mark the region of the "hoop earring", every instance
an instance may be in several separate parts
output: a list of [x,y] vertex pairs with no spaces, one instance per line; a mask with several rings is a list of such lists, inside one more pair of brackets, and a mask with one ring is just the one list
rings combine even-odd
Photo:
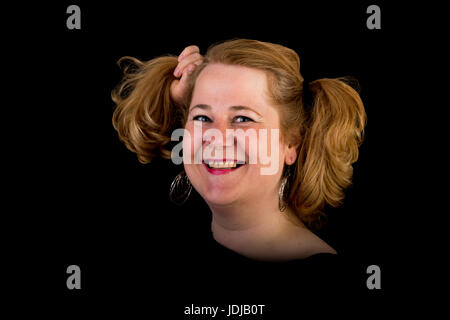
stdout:
[[288,206],[287,201],[287,194],[289,190],[290,183],[289,182],[290,174],[290,170],[288,166],[284,175],[282,179],[281,184],[278,195],[279,201],[278,206],[279,204],[279,211],[284,212]]
[[192,190],[192,185],[184,170],[178,174],[174,179],[171,184],[170,188],[169,197],[172,202],[177,205],[181,205],[185,203],[189,196]]

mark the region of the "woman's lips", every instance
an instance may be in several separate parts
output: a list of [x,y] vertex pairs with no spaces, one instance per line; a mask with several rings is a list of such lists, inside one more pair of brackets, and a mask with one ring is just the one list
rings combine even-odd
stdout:
[[204,162],[203,161],[203,166],[205,167],[208,172],[214,175],[218,175],[227,174],[239,169],[239,168],[243,166],[244,164],[237,167],[231,168],[220,168],[222,169],[211,168]]

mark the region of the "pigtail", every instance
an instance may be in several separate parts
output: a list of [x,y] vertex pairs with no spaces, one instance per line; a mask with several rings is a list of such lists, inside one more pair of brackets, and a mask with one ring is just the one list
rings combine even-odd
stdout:
[[326,204],[335,207],[340,205],[344,196],[344,189],[351,184],[353,171],[352,164],[358,159],[358,147],[362,143],[366,118],[363,104],[357,91],[347,84],[345,77],[336,79],[320,79],[310,83],[310,89],[314,97],[314,103],[310,111],[310,115],[305,127],[303,141],[299,148],[299,154],[295,170],[294,185],[290,193],[290,200],[303,222],[313,229],[320,228],[324,215],[322,210]]
[[136,153],[140,163],[148,163],[157,156],[170,159],[171,152],[165,148],[170,141],[172,130],[181,125],[183,111],[181,107],[177,107],[170,97],[170,85],[175,78],[172,74],[178,63],[177,58],[172,56],[166,56],[143,62],[131,57],[124,57],[119,60],[118,65],[126,64],[123,70],[124,75],[121,82],[112,92],[112,99],[116,105],[113,117],[113,126],[117,131],[120,139],[128,149]]

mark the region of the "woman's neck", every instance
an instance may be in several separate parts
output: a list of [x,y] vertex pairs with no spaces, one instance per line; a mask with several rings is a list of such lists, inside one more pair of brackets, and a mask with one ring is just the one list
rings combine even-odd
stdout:
[[279,261],[303,258],[318,252],[326,252],[335,253],[333,249],[306,228],[295,216],[292,210],[288,207],[285,212],[280,212],[278,205],[278,197],[275,202],[274,199],[262,199],[256,202],[223,206],[210,206],[213,214],[212,221],[212,230],[214,238],[217,242],[231,250],[253,259],[271,261]]

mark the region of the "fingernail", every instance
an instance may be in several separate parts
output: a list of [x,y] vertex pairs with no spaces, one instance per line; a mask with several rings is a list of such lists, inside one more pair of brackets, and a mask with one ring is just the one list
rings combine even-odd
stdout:
[[174,74],[175,77],[178,77],[178,72],[179,72],[178,68],[176,68],[173,74]]

